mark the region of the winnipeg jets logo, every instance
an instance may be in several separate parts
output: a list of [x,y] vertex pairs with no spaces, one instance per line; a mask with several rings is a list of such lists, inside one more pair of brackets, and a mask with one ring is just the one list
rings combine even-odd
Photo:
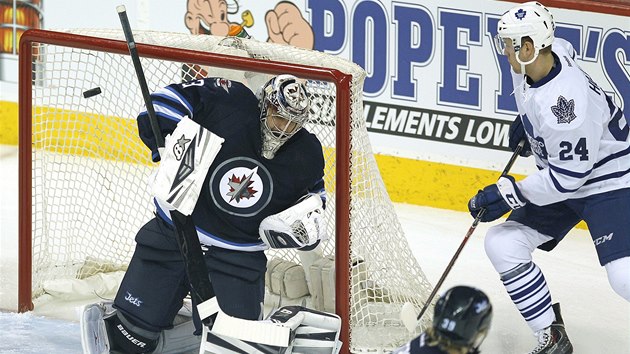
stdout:
[[257,191],[250,186],[255,182],[252,180],[252,176],[256,173],[257,169],[256,167],[248,176],[244,175],[240,178],[234,175],[230,178],[228,183],[230,190],[227,194],[230,198],[230,202],[235,201],[238,203],[242,198],[251,199]]
[[263,182],[263,178],[259,175],[259,166],[253,166],[250,168],[240,165],[241,166],[231,168],[223,173],[218,190],[223,201],[232,207],[239,209],[243,209],[251,207],[258,203],[264,194],[265,186]]
[[256,215],[264,209],[269,203],[273,195],[273,182],[270,172],[262,162],[248,157],[238,156],[227,160],[218,165],[214,170],[208,181],[212,200],[216,208],[226,213],[243,217],[248,217]]
[[557,118],[557,123],[560,124],[565,123],[569,124],[571,121],[575,120],[577,116],[576,116],[574,112],[575,108],[575,104],[574,99],[568,100],[562,96],[558,96],[558,100],[556,105],[550,107],[552,112]]
[[527,12],[525,10],[521,9],[519,9],[516,13],[515,11],[515,16],[518,20],[522,20],[526,15]]
[[228,94],[229,92],[229,88],[231,88],[231,81],[223,78],[218,78],[217,80],[216,78],[215,85],[218,87],[222,87]]
[[191,141],[190,139],[186,139],[184,135],[183,135],[177,140],[176,144],[173,147],[173,152],[177,160],[180,161],[184,153],[186,144],[190,142]]

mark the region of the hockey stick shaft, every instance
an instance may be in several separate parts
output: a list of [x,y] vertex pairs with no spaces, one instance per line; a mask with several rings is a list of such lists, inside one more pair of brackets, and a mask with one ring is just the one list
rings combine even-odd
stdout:
[[133,64],[147,111],[151,128],[155,138],[158,148],[164,148],[165,145],[163,136],[162,136],[150,95],[140,60],[127,15],[126,10],[124,5],[117,6],[117,10]]
[[[196,229],[191,216],[187,216],[173,209],[170,213],[174,224],[180,250],[186,267],[186,271],[191,285],[191,295],[198,305],[214,296],[214,294],[208,276],[207,268],[203,256]],[[156,140],[158,148],[164,148],[165,144],[150,96],[144,73],[124,5],[120,5],[116,7],[127,43],[134,68],[146,107],[152,131]]]
[[[430,294],[417,317],[417,321],[421,319],[441,286],[450,272],[454,264],[471,236],[475,230],[486,210],[485,208],[482,208],[471,225],[454,255],[451,259],[445,270]],[[506,176],[509,172],[521,151],[525,143],[524,139],[519,142],[510,159],[502,172],[500,177]]]

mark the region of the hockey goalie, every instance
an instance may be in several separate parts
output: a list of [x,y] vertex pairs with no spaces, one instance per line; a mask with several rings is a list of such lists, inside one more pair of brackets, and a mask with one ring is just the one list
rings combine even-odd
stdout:
[[[272,78],[255,94],[243,83],[222,78],[207,78],[170,85],[153,93],[151,97],[155,115],[142,111],[137,118],[140,138],[150,150],[153,160],[161,163],[153,180],[155,215],[135,234],[136,248],[113,303],[87,305],[83,310],[81,321],[83,349],[87,353],[121,352],[126,353],[337,353],[340,348],[339,337],[340,319],[335,315],[299,307],[283,307],[263,319],[263,304],[267,259],[263,250],[271,248],[290,248],[306,251],[315,248],[326,236],[322,220],[326,197],[323,178],[324,164],[321,142],[304,128],[310,112],[310,98],[305,85],[293,75],[279,75]],[[201,244],[191,251],[201,251],[199,264],[188,259],[189,251],[181,245],[182,233]],[[192,227],[182,231],[178,219],[183,213]],[[191,264],[203,268],[202,276],[192,277]],[[192,300],[188,311],[182,305],[190,292]],[[164,148],[158,146],[157,131],[164,136]],[[159,130],[152,129],[157,119]]]

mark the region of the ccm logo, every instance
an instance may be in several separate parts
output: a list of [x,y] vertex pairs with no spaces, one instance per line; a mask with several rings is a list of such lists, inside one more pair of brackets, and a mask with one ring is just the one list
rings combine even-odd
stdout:
[[611,233],[609,234],[598,238],[593,241],[596,246],[597,246],[603,243],[612,239],[614,233]]

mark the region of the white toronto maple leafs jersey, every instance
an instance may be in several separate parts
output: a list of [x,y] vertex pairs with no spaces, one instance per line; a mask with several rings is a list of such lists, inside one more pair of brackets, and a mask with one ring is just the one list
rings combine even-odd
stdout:
[[630,144],[628,123],[623,113],[606,93],[585,73],[580,69],[574,60],[574,48],[564,39],[556,39],[552,46],[555,62],[555,66],[546,77],[535,83],[529,85],[522,75],[513,73],[514,92],[518,108],[539,170],[517,183],[523,196],[536,205],[545,205],[569,199],[580,198],[613,190],[630,187]]

